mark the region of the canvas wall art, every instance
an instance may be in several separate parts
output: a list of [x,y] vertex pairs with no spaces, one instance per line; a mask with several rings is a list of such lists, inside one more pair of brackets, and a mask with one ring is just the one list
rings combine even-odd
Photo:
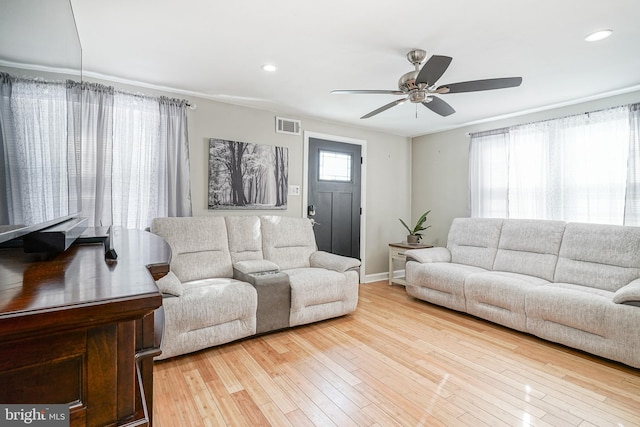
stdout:
[[288,151],[287,147],[282,147],[211,138],[209,142],[209,160],[208,209],[287,209],[288,172]]

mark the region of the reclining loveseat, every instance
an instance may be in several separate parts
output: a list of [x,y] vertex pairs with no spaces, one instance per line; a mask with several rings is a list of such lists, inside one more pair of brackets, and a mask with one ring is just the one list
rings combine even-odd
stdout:
[[279,216],[202,216],[198,217],[158,218],[153,221],[151,231],[166,240],[172,249],[170,272],[156,283],[163,295],[164,331],[161,348],[163,353],[156,360],[164,359],[226,343],[253,335],[337,317],[353,312],[357,307],[359,282],[359,260],[317,250],[312,224],[309,219]]

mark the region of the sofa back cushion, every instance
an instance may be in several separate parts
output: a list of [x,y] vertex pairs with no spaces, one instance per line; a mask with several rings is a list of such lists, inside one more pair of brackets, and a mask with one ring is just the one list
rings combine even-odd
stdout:
[[570,223],[566,226],[561,246],[554,281],[584,285],[613,292],[640,276],[640,227],[609,225]]
[[540,220],[508,219],[503,222],[493,270],[512,272],[538,277],[549,281],[553,280],[559,252],[566,223],[562,221]]
[[488,270],[492,269],[499,241],[500,233],[503,221],[502,219],[479,218],[457,218],[453,220],[448,236],[447,247],[451,253],[451,262],[475,266],[483,268]]
[[229,248],[233,264],[240,261],[255,260],[263,260],[261,225],[259,217],[255,216],[227,216],[225,218],[229,240]]
[[224,217],[204,216],[200,217],[155,218],[152,223],[151,231],[164,239],[170,246],[172,251],[171,270],[182,282],[210,278],[231,278],[233,274],[232,264],[228,244],[227,229]]
[[279,216],[260,216],[262,228],[263,246],[263,252],[264,258],[277,264],[281,270],[310,267],[309,256],[318,249],[317,248],[311,221],[306,218],[287,217]]

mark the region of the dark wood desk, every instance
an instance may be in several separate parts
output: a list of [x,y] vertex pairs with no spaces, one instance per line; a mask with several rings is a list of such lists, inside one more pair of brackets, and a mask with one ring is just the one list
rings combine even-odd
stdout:
[[20,249],[0,249],[0,385],[0,402],[22,404],[70,404],[71,426],[90,426],[151,425],[153,393],[153,355],[159,354],[159,344],[154,339],[154,311],[162,305],[162,297],[153,281],[168,273],[171,254],[168,244],[159,237],[147,232],[116,229],[112,240],[119,257],[116,261],[105,261],[103,245],[99,244],[79,244],[58,255],[26,254]]

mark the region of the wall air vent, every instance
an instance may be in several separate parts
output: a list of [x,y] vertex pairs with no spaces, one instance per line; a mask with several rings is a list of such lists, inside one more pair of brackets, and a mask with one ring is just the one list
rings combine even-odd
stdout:
[[301,135],[301,122],[298,120],[294,120],[280,117],[276,117],[276,133],[282,133],[296,135]]

